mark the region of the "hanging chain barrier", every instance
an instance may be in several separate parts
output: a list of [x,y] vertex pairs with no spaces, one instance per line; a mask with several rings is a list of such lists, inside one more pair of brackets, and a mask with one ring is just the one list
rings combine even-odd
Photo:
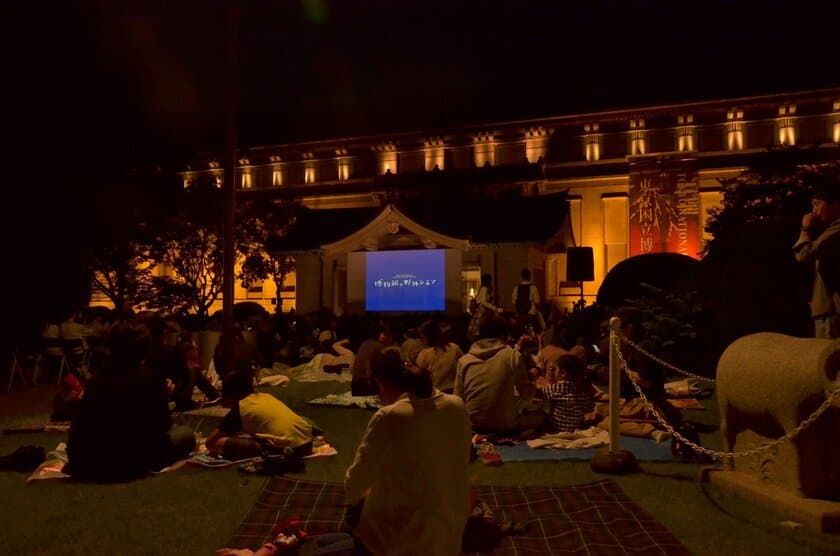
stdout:
[[670,363],[660,358],[646,350],[636,343],[622,335],[619,335],[621,341],[629,345],[643,355],[668,369],[678,373],[679,374],[697,379],[703,381],[712,383],[716,382],[714,378],[707,377],[695,374],[677,367]]
[[638,345],[618,334],[614,334],[616,343],[614,350],[618,357],[620,367],[626,374],[640,398],[661,426],[680,442],[688,446],[696,452],[707,455],[715,459],[720,459],[755,456],[793,439],[814,422],[831,406],[840,395],[840,387],[826,393],[826,399],[814,412],[796,427],[781,437],[748,450],[737,452],[724,452],[707,449],[689,440],[681,434],[661,416],[652,403],[647,399],[639,385],[630,373],[633,370],[628,367],[620,348],[622,341],[638,349]]

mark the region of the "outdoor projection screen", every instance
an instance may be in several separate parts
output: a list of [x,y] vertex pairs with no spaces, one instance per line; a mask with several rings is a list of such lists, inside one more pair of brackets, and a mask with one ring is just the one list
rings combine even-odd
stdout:
[[349,253],[347,267],[347,301],[349,306],[366,311],[409,312],[438,311],[456,313],[461,311],[461,252],[453,249],[419,249],[415,250],[392,250]]

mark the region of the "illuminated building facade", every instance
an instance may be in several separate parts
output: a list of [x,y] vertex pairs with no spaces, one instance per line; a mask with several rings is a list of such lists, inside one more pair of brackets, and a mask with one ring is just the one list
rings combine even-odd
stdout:
[[[750,157],[772,146],[816,145],[832,157],[840,158],[840,88],[615,110],[511,122],[489,123],[465,127],[250,148],[240,151],[237,182],[243,195],[263,194],[282,199],[297,198],[311,211],[381,210],[398,199],[443,184],[452,199],[477,191],[498,199],[499,192],[517,191],[523,199],[564,193],[567,210],[553,225],[559,230],[568,217],[567,245],[589,246],[594,249],[595,280],[584,285],[585,298],[592,302],[605,275],[614,265],[635,254],[666,251],[699,257],[706,239],[704,230],[708,212],[722,200],[719,179],[733,177],[749,164]],[[523,267],[530,268],[543,297],[566,307],[578,297],[577,285],[566,281],[564,248],[536,253],[528,248],[516,255],[502,251],[503,239],[496,238],[493,257],[464,256],[464,287],[467,292],[482,272],[491,272],[503,306],[512,308],[508,297]],[[319,250],[311,248],[293,254],[298,261],[297,276],[291,276],[280,296],[286,309],[339,308],[340,293],[327,287],[323,270],[313,270]],[[207,173],[221,180],[220,155],[197,157],[181,175],[185,185]],[[271,284],[263,284],[262,291],[249,293],[237,285],[237,299],[254,299],[268,305],[278,295]],[[315,272],[321,274],[316,293],[304,293]]]

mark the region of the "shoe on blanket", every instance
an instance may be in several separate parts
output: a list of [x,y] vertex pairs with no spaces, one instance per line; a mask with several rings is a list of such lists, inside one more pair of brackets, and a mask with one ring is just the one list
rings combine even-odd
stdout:
[[31,472],[46,460],[46,454],[44,448],[39,446],[26,445],[20,447],[13,453],[0,458],[0,470],[16,471],[23,472]]
[[479,456],[483,464],[488,465],[500,465],[503,463],[500,455],[493,444],[485,442],[479,446],[478,450]]

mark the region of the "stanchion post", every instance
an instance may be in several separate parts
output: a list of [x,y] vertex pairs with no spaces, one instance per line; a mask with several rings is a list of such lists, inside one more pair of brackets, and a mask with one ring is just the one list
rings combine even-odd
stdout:
[[619,361],[620,337],[621,320],[613,316],[610,321],[609,382],[609,445],[598,450],[591,460],[590,467],[594,472],[614,474],[624,474],[638,471],[638,464],[632,452],[620,449],[620,395],[621,369]]
[[620,341],[619,337],[621,325],[621,320],[617,317],[612,317],[609,322],[610,332],[609,373],[609,384],[608,388],[609,396],[609,450],[613,453],[617,452],[620,448],[620,427],[619,423],[620,403],[620,389],[621,371],[619,363],[618,350],[620,347]]

